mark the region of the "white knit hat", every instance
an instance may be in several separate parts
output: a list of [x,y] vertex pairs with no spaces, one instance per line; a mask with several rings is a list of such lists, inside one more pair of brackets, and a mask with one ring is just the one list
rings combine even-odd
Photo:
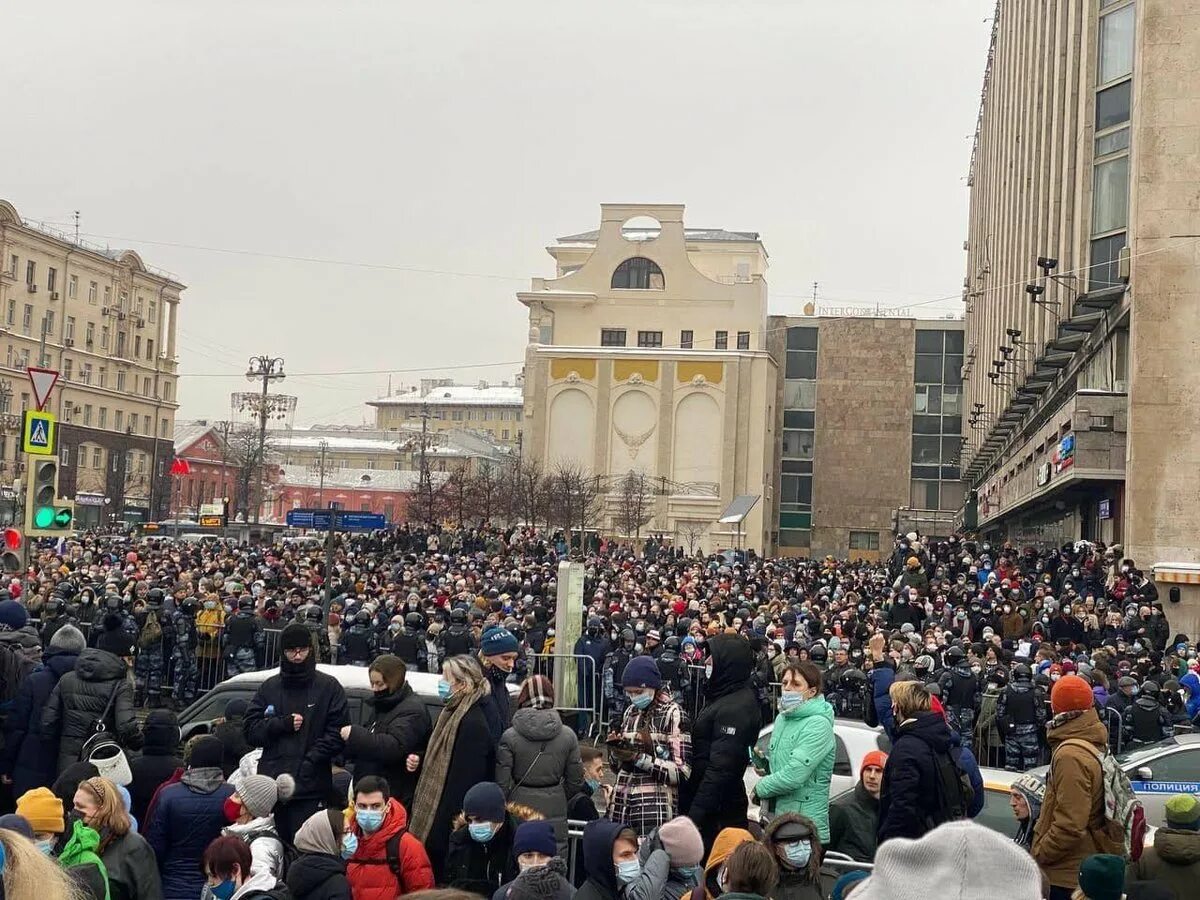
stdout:
[[288,801],[294,793],[295,782],[291,775],[285,773],[276,778],[255,774],[247,776],[239,781],[236,791],[247,811],[255,818],[261,818],[271,814],[277,803]]
[[853,894],[854,900],[944,900],[1041,900],[1041,876],[1037,865],[1025,850],[1014,842],[985,827],[966,820],[945,823],[917,840],[894,838],[878,848],[873,873]]

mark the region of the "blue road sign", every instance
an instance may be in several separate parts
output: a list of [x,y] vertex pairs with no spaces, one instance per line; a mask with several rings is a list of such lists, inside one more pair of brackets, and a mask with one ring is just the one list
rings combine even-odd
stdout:
[[386,517],[380,514],[324,509],[295,509],[287,512],[286,522],[289,527],[325,530],[333,529],[339,531],[369,531],[387,528]]

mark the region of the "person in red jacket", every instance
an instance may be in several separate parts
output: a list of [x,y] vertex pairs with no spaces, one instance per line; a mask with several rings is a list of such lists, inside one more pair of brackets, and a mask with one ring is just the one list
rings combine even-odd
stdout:
[[379,776],[365,776],[355,786],[354,812],[349,831],[344,838],[343,852],[352,851],[347,863],[346,873],[355,900],[391,900],[404,894],[434,888],[435,881],[431,864],[423,844],[407,830],[407,814],[402,804],[390,795],[388,782]]

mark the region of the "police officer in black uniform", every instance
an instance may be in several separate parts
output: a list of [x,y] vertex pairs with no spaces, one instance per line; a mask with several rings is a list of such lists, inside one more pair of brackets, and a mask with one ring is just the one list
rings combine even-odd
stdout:
[[1155,680],[1147,679],[1143,684],[1138,696],[1125,716],[1126,739],[1134,746],[1142,746],[1158,742],[1172,735],[1174,731],[1168,710],[1161,704],[1159,698],[1160,686]]
[[979,679],[973,672],[967,662],[966,655],[962,647],[955,645],[948,649],[945,656],[948,669],[943,672],[939,680],[941,696],[951,728],[959,733],[964,747],[971,750],[974,740],[974,725],[978,715],[982,699],[982,691]]
[[415,671],[425,671],[425,661],[427,657],[426,642],[422,629],[422,616],[416,612],[410,612],[405,614],[401,629],[393,635],[391,645],[392,654],[403,660],[409,668]]
[[323,609],[319,604],[311,603],[304,608],[302,620],[305,627],[310,633],[316,650],[318,654],[318,663],[329,664],[331,660],[331,650],[328,629],[326,625],[326,619]]
[[341,650],[338,662],[366,668],[375,655],[375,638],[369,613],[364,610],[349,614],[345,619],[341,639]]
[[1039,744],[1047,713],[1045,692],[1035,685],[1031,669],[1027,664],[1021,663],[1013,666],[1011,682],[1000,694],[997,706],[997,719],[998,729],[1004,741],[1005,757],[1005,768],[1011,771],[1024,771],[1038,764]]
[[250,595],[242,595],[237,602],[237,611],[226,623],[223,636],[227,678],[237,674],[254,671],[264,664],[265,634],[261,621],[254,611],[255,601]]
[[442,644],[446,658],[458,655],[470,655],[475,648],[475,640],[470,629],[467,624],[467,616],[466,611],[459,607],[450,611],[450,625],[442,634]]

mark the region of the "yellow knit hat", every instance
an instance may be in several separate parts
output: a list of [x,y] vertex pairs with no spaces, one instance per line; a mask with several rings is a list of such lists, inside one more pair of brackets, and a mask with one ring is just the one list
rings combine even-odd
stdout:
[[49,788],[39,787],[26,792],[18,799],[16,812],[28,822],[35,833],[62,833],[65,829],[64,811],[62,802]]

